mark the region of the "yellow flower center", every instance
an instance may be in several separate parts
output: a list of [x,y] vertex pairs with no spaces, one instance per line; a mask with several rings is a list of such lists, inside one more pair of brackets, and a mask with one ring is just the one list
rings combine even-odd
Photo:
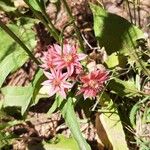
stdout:
[[92,80],[89,82],[89,86],[93,88],[98,88],[99,86],[97,82]]
[[64,57],[64,61],[67,62],[71,62],[73,58],[71,54],[66,55]]
[[53,79],[53,85],[55,86],[59,86],[60,84],[60,80],[59,79],[55,79],[54,81]]

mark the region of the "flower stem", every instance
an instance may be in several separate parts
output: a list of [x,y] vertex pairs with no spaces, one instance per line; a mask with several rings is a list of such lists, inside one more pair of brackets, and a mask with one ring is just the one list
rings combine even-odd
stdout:
[[35,59],[35,57],[26,45],[21,41],[19,37],[15,36],[17,35],[13,33],[0,19],[0,26],[13,40],[14,38],[14,42],[15,40],[25,51],[34,62],[38,65],[40,64],[40,63],[36,57]]
[[72,134],[74,138],[77,142],[79,146],[80,149],[83,150],[91,150],[91,147],[90,146],[86,141],[82,135],[76,116],[74,109],[73,103],[73,99],[74,98],[70,97],[65,101],[64,101],[65,103],[61,110],[62,115],[69,128],[70,129]]
[[[38,4],[43,14],[43,15],[39,12],[34,9],[30,4],[28,1],[29,0],[24,0],[25,2],[29,7],[32,11],[36,18],[37,18],[42,22],[52,35],[56,41],[59,41],[59,36],[57,31],[54,26],[51,22],[49,18],[48,20],[48,16],[45,15],[48,15],[44,12],[43,11],[43,10],[40,6],[40,4]],[[44,18],[45,16],[47,18]],[[49,26],[48,24],[49,22]],[[44,17],[43,16],[44,14]]]
[[79,40],[81,50],[84,52],[84,47],[82,37],[80,32],[78,28],[75,23],[75,20],[69,7],[66,1],[67,0],[62,0],[62,2],[64,5],[69,16],[71,20],[72,22],[73,20],[73,25],[77,36]]
[[[45,3],[42,1],[42,5],[41,2],[40,2],[37,0],[37,3],[41,10],[41,12],[47,21],[49,23],[51,30],[53,31],[54,34],[55,34],[55,36],[57,36],[57,39],[59,37],[59,34],[57,30],[51,21],[45,10],[45,7],[43,3]],[[43,6],[43,7],[42,7]],[[58,39],[57,40],[58,40]]]

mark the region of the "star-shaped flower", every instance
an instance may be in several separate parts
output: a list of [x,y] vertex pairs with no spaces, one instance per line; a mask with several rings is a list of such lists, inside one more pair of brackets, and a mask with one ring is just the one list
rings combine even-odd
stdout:
[[66,81],[66,80],[68,77],[67,73],[63,73],[59,70],[56,71],[56,70],[51,69],[51,73],[47,72],[44,72],[44,73],[48,79],[48,80],[45,81],[41,84],[43,85],[50,86],[49,96],[53,96],[55,93],[59,93],[63,98],[66,98],[66,93],[68,90],[69,89],[72,87],[72,84]]
[[97,94],[102,90],[104,83],[108,78],[108,72],[104,71],[105,70],[101,70],[97,69],[99,70],[95,70],[89,73],[90,74],[83,75],[80,79],[82,84],[83,84],[80,90],[77,94],[79,94],[83,93],[85,99],[89,97],[96,97]]

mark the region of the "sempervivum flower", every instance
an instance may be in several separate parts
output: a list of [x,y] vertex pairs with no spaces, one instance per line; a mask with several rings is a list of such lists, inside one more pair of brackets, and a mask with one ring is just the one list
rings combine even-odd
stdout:
[[75,68],[82,68],[82,67],[79,61],[84,59],[86,56],[85,54],[81,53],[77,54],[77,48],[74,46],[68,45],[70,44],[64,44],[63,46],[63,50],[60,45],[55,44],[54,47],[54,48],[56,52],[55,54],[54,52],[54,56],[55,58],[53,59],[54,65],[56,65],[58,70],[60,70],[64,68],[66,68],[69,76],[71,76],[75,70]]
[[54,53],[55,53],[54,49],[51,45],[48,49],[48,51],[43,53],[43,57],[41,59],[43,63],[41,66],[42,68],[48,70],[49,69],[53,69],[55,67],[53,61],[54,57]]
[[80,90],[77,94],[79,94],[83,93],[84,99],[88,98],[89,97],[96,97],[97,94],[102,90],[104,83],[108,78],[108,72],[103,70],[101,70],[97,69],[99,70],[95,70],[86,75],[85,75],[80,78],[81,82],[83,85]]
[[48,79],[48,80],[43,82],[42,85],[49,86],[50,86],[49,96],[53,96],[55,93],[59,93],[63,98],[66,98],[66,94],[67,90],[71,88],[72,86],[73,85],[65,80],[69,77],[68,76],[67,73],[63,73],[59,70],[56,70],[58,71],[52,69],[51,72],[52,73],[46,72],[44,72],[44,73]]

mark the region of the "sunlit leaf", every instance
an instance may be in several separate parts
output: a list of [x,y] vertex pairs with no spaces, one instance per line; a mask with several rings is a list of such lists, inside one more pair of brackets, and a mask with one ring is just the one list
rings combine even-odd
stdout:
[[10,0],[0,0],[0,10],[2,10],[6,12],[11,12],[16,10],[16,8],[14,6],[12,1]]
[[[104,93],[101,98],[101,111],[100,115],[98,112],[96,119],[96,123],[97,133],[101,141],[106,149],[121,150],[128,150],[127,141],[126,143],[125,135],[121,121],[118,113],[117,108],[113,102],[110,98],[106,93]],[[110,104],[108,103],[111,103],[111,107],[105,107]]]
[[119,55],[115,52],[113,53],[112,54],[108,56],[107,60],[105,62],[107,65],[107,67],[112,69],[117,66],[124,68],[126,64],[127,63],[126,58],[121,55]]
[[141,59],[138,53],[138,44],[137,40],[142,39],[144,39],[144,33],[136,26],[132,24],[125,19],[115,14],[109,13],[101,7],[94,4],[90,3],[90,7],[93,13],[94,23],[94,32],[98,42],[101,47],[104,47],[108,55],[110,55],[115,52],[117,52],[119,56],[121,53],[122,59],[126,59],[126,56],[128,56],[128,63],[132,62],[137,64],[136,65],[137,68],[140,72],[141,70],[143,71],[145,75],[150,76],[150,72],[149,69],[147,69],[148,64]]
[[144,35],[142,31],[138,28],[130,23],[125,19],[119,16],[108,12],[99,6],[95,5],[90,3],[90,7],[93,13],[94,21],[94,29],[95,35],[101,47],[105,47],[106,50],[109,55],[114,52],[118,51],[122,53],[128,53],[128,55],[130,55],[129,53],[134,51],[131,50],[135,49],[135,48],[137,44],[136,40],[141,38],[143,37],[144,39]]
[[42,144],[34,145],[30,145],[28,146],[30,150],[36,150],[43,147],[45,150],[79,150],[78,146],[76,142],[73,138],[67,138],[62,135],[57,135],[57,136],[54,140],[52,139],[51,141],[47,142],[42,142]]
[[40,11],[45,9],[45,6],[44,6],[47,0],[24,0],[25,2],[35,10],[40,12],[42,12]]
[[[0,70],[1,74],[0,81],[0,87],[1,87],[6,78],[9,74],[9,73],[13,72],[23,65],[28,59],[29,58],[25,51],[10,37],[0,28],[0,36],[3,37],[0,41]],[[9,24],[8,27],[15,33],[17,33],[17,35],[32,51],[36,44],[35,33],[32,29],[33,23],[33,22],[31,23],[27,23],[23,25],[18,26],[14,24]]]
[[0,70],[1,74],[0,81],[0,87],[1,87],[3,83],[5,80],[5,79],[9,74],[12,70],[15,70],[23,65],[28,58],[27,54],[21,50],[14,52],[10,54],[6,57],[5,58],[0,64]]
[[140,96],[140,91],[137,90],[139,89],[137,89],[135,84],[134,81],[129,81],[131,80],[126,81],[120,80],[122,79],[115,78],[109,82],[108,88],[113,92],[122,97],[123,96],[129,97],[133,97]]
[[30,103],[32,97],[33,91],[33,89],[31,85],[29,85],[25,87],[15,87],[9,86],[2,88],[2,93],[4,96],[4,100],[3,107],[11,107],[15,106],[16,107],[21,107],[21,114],[23,115],[27,109]]

